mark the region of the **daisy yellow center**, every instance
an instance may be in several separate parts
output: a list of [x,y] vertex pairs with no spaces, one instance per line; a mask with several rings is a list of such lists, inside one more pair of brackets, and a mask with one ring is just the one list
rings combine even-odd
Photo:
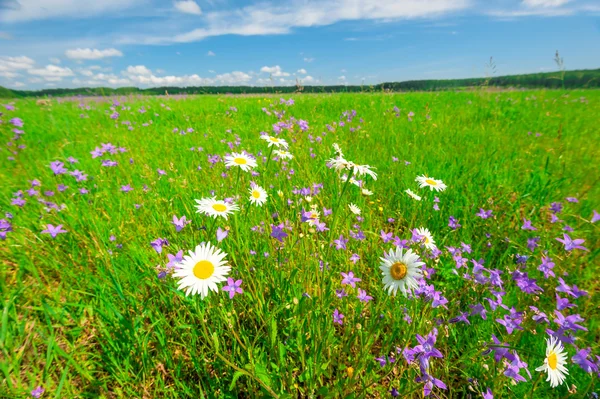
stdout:
[[557,366],[558,358],[557,360],[557,355],[555,352],[551,352],[549,356],[547,357],[548,365],[552,370],[556,370]]
[[430,243],[430,239],[426,236],[425,235],[424,242],[425,244],[429,244]]
[[233,160],[234,162],[235,163],[239,165],[243,165],[247,164],[247,160],[246,159],[241,157],[238,157]]
[[194,265],[193,272],[194,276],[199,279],[207,279],[213,275],[214,271],[214,267],[213,263],[207,260],[201,260]]
[[391,266],[390,271],[391,276],[396,280],[401,280],[406,277],[407,271],[407,267],[404,263],[400,262],[396,262]]
[[434,185],[433,186],[437,185],[437,182],[434,180],[430,179],[426,179],[425,182],[430,185]]
[[215,211],[219,212],[223,212],[227,210],[227,207],[225,205],[216,203],[218,204],[213,204],[212,207]]
[[312,219],[316,219],[318,216],[319,215],[315,212],[312,212],[310,216]]
[[270,140],[275,143],[279,143],[280,140],[279,139],[274,137],[270,137]]
[[255,190],[252,192],[252,196],[257,199],[260,198],[260,193],[258,191]]

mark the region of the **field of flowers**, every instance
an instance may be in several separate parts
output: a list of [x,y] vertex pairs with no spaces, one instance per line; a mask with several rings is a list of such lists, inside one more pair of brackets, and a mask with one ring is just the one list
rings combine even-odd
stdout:
[[600,245],[600,91],[456,92],[452,93],[296,95],[287,98],[246,96],[144,97],[5,102],[0,108],[0,294],[0,398],[219,398],[296,397],[595,398],[600,386]]

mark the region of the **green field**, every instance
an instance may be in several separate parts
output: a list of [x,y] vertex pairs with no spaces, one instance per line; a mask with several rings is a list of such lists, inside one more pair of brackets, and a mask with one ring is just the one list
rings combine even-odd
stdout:
[[[0,320],[0,397],[25,398],[39,385],[44,389],[43,398],[121,398],[392,397],[421,398],[429,375],[448,387],[434,387],[430,397],[452,398],[479,397],[489,389],[496,398],[588,398],[599,388],[600,343],[599,222],[591,223],[595,210],[600,210],[600,91],[557,91],[381,94],[285,95],[296,103],[282,105],[279,96],[123,97],[50,101],[45,105],[23,98],[1,107],[0,198],[0,289],[3,308]],[[230,297],[223,281],[203,299],[177,288],[179,267],[166,256],[191,250],[205,241],[225,252],[231,278],[242,281],[243,293]],[[382,283],[381,258],[396,245],[410,247],[425,263],[425,277],[411,295],[390,296]],[[544,364],[547,329],[560,333],[566,352],[567,379],[555,389],[536,368]],[[196,213],[196,200],[230,198],[240,207],[226,219]],[[333,144],[338,143],[346,160],[373,167],[378,179],[326,166],[336,155]],[[246,151],[257,159],[254,174],[223,164],[226,154]],[[262,131],[288,142],[292,160],[281,160],[260,136]],[[436,330],[438,358],[418,346],[417,334],[424,337]],[[251,181],[264,188],[269,195],[263,207],[249,203]],[[423,174],[444,181],[446,191],[420,188],[415,179]],[[439,251],[432,251],[411,230],[423,227],[430,230]],[[588,371],[572,360],[578,351],[590,347]],[[559,240],[565,233],[588,249],[567,250]],[[538,270],[544,256],[554,262],[553,276]],[[341,273],[351,272],[362,281],[344,285]],[[364,182],[362,188],[339,178],[348,173]],[[191,221],[177,232],[173,215]],[[563,323],[557,314],[557,294],[561,299],[561,314],[574,323]],[[47,225],[60,226],[67,233],[46,234]],[[515,328],[511,332],[497,320],[510,319]],[[478,217],[481,208],[493,211],[490,218]],[[349,210],[349,203],[362,210],[359,218]],[[408,188],[423,198],[418,202],[405,192]],[[302,212],[318,210],[317,221]],[[489,355],[494,334],[500,342]]]

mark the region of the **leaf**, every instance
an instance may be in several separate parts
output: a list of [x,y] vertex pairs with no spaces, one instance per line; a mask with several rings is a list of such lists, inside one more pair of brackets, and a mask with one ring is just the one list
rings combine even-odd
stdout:
[[231,383],[229,386],[229,389],[230,391],[234,390],[236,383],[237,380],[242,376],[246,374],[246,373],[240,371],[236,371],[233,376]]

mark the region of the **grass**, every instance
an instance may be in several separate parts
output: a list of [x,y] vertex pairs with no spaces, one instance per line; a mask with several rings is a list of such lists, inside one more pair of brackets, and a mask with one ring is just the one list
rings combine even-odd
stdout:
[[[558,329],[554,321],[556,277],[546,279],[538,269],[544,251],[554,260],[556,276],[589,292],[588,296],[570,300],[578,306],[561,313],[582,315],[587,330],[575,333],[577,348],[591,347],[593,355],[600,355],[600,289],[598,284],[599,224],[590,223],[593,209],[600,209],[598,114],[600,110],[600,91],[529,91],[531,92],[293,95],[295,105],[281,105],[278,97],[122,97],[118,120],[111,119],[111,101],[64,101],[41,107],[31,100],[16,100],[14,111],[6,111],[0,129],[3,146],[0,163],[0,209],[12,213],[11,230],[0,244],[2,312],[0,318],[0,397],[27,397],[37,385],[46,389],[42,398],[389,397],[393,387],[404,397],[423,397],[423,383],[414,381],[421,374],[417,363],[409,363],[396,350],[417,345],[416,335],[438,330],[436,345],[444,357],[430,359],[429,373],[444,382],[449,389],[432,389],[437,397],[478,397],[489,387],[496,397],[564,398],[589,396],[598,386],[598,377],[570,362],[577,349],[567,344],[569,377],[554,390],[535,368],[544,363],[546,328]],[[418,244],[411,245],[435,273],[427,279],[449,302],[439,307],[423,297],[388,296],[381,282],[380,259],[394,244],[382,242],[381,230],[407,240],[415,227],[429,228],[442,254],[436,258]],[[212,292],[203,300],[177,289],[176,278],[157,278],[168,261],[166,254],[190,250],[205,240],[226,251],[232,277],[243,280],[244,293],[230,299],[226,292]],[[497,288],[462,277],[473,272],[471,263],[459,270],[446,247],[458,247],[470,243],[473,253],[462,252],[466,259],[485,259],[485,268],[502,270],[505,304],[523,313],[522,329],[510,333],[497,321],[509,312],[501,307],[492,311],[487,300]],[[346,186],[325,163],[334,156],[332,144],[339,143],[347,159],[376,168],[378,179],[363,179],[372,196],[364,196],[354,184]],[[271,157],[260,131],[272,134],[276,111],[309,123],[309,131],[302,131],[296,122],[281,132],[295,158],[286,163]],[[514,349],[528,366],[531,378],[521,369],[525,382],[516,383],[503,373],[507,365],[484,353],[494,334]],[[195,213],[194,200],[210,196],[236,198],[242,209],[225,221]],[[223,163],[209,164],[209,155],[225,156],[238,139],[237,151],[246,150],[258,158],[257,176],[226,169]],[[531,256],[522,268],[544,291],[533,295],[522,292],[511,277],[517,253]],[[562,236],[564,224],[573,228],[570,237],[583,238],[589,251],[567,251],[554,238]],[[315,203],[330,231],[318,232],[299,217]],[[414,177],[424,174],[443,180],[449,187],[439,194],[418,187]],[[248,205],[250,180],[264,187],[270,195],[264,207]],[[81,183],[68,174],[55,175],[48,165],[57,160],[88,175]],[[470,324],[449,321],[481,302],[488,309],[486,321],[476,314],[468,317]],[[91,158],[93,148],[109,142],[128,151]],[[341,285],[341,273],[352,270],[361,279],[356,288]],[[282,243],[270,236],[272,223],[290,227]],[[561,223],[550,223],[550,203],[562,201]],[[10,118],[24,120],[22,139],[14,140]],[[550,325],[534,322],[531,305],[548,314]],[[192,222],[177,233],[171,219],[185,215]],[[54,238],[42,232],[48,223],[68,230]],[[350,240],[345,251],[329,245],[341,235]],[[36,178],[43,203],[26,193]],[[158,237],[169,241],[160,254],[149,244]],[[27,203],[21,207],[10,204],[19,189]],[[476,218],[479,208],[494,210],[492,219]],[[347,209],[350,202],[362,209],[362,222]],[[228,237],[217,243],[215,228],[229,229]],[[367,303],[357,300],[358,287],[374,298]],[[539,248],[528,250],[527,239],[540,236]],[[334,309],[345,315],[342,325],[332,323]],[[382,367],[375,358],[388,355],[396,359]],[[295,191],[311,187],[311,203]],[[531,219],[536,231],[522,230],[523,219]],[[416,202],[404,192],[408,188],[424,197]],[[119,162],[116,167],[101,167],[102,158]],[[462,225],[456,231],[448,226],[451,215]],[[348,296],[340,300],[335,291],[344,288]],[[352,121],[342,113],[357,110]],[[325,217],[323,207],[338,210]],[[565,197],[578,197],[579,203],[566,202]],[[361,230],[363,240],[349,238]],[[361,257],[355,264],[349,259],[353,253]],[[57,191],[57,184],[69,186],[64,192]],[[128,183],[134,191],[120,191]],[[173,128],[194,130],[181,134]],[[432,209],[437,195],[439,211]],[[315,195],[314,184],[323,184]]]

